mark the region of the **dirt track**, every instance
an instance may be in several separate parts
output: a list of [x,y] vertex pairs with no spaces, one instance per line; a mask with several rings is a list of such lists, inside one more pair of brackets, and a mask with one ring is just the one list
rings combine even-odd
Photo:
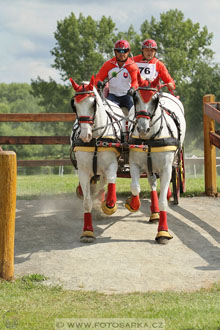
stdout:
[[78,199],[17,201],[16,229],[15,240],[15,276],[36,273],[44,274],[49,278],[47,284],[61,284],[65,288],[75,290],[96,290],[100,292],[115,293],[155,290],[159,291],[170,289],[178,291],[185,290],[193,290],[203,287],[208,287],[214,282],[220,280],[220,198],[198,197],[200,198],[182,198],[179,206],[170,205],[168,217],[169,232],[175,237],[166,245],[158,245],[154,240],[157,230],[157,225],[148,223],[150,200],[142,200],[142,205],[140,211],[131,214],[123,207],[124,201],[119,200],[119,211],[110,218],[96,211],[93,212],[94,226],[97,239],[94,244],[82,244],[79,240],[83,224],[82,203]]

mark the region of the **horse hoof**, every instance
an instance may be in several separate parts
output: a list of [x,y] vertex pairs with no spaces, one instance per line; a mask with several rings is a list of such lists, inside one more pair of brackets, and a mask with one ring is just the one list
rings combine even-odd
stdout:
[[130,203],[129,205],[126,201],[125,206],[130,212],[134,213],[138,211],[139,210],[133,210],[135,209],[131,208]]
[[116,202],[115,205],[112,207],[108,207],[106,203],[106,201],[102,202],[102,210],[105,214],[110,215],[114,214],[117,210],[118,208]]
[[158,237],[157,243],[163,245],[164,245],[168,244],[169,240],[168,238],[160,237],[159,239]]
[[80,237],[80,242],[85,243],[90,243],[94,242],[94,241],[96,238],[93,232],[91,231],[83,231],[82,235]]
[[137,204],[136,202],[135,208],[131,206],[132,198],[134,196],[129,196],[131,197],[128,197],[126,201],[125,206],[129,211],[133,213],[138,211],[141,205],[140,201],[139,199]]
[[159,231],[155,239],[158,243],[159,244],[168,244],[168,241],[174,237],[167,232],[169,231]]
[[156,212],[155,212],[151,214],[149,221],[149,223],[157,223],[158,222],[160,217],[160,213]]
[[83,199],[83,193],[82,189],[80,185],[78,185],[76,189],[76,194],[79,199]]

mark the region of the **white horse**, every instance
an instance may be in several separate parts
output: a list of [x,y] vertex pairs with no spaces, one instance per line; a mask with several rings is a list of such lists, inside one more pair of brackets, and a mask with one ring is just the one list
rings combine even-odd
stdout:
[[[140,206],[140,201],[139,197],[140,189],[139,179],[142,172],[147,172],[148,180],[151,187],[151,212],[150,223],[159,219],[158,231],[156,239],[158,243],[166,244],[172,237],[168,232],[167,219],[167,194],[171,178],[173,161],[178,149],[182,146],[185,135],[186,125],[184,115],[184,109],[182,104],[178,98],[168,93],[163,93],[155,92],[155,90],[144,87],[139,87],[136,96],[136,124],[133,128],[129,142],[131,148],[129,154],[129,160],[131,179],[131,188],[132,196],[127,199],[125,206],[132,212],[136,212]],[[159,203],[156,189],[157,185],[157,179],[156,174],[160,177],[160,192]]]
[[[121,121],[124,117],[121,109],[110,101],[111,107],[104,104],[94,85],[94,77],[92,77],[90,83],[78,85],[73,79],[69,78],[76,93],[73,99],[74,101],[73,107],[76,113],[78,122],[80,126],[79,131],[79,138],[74,143],[74,150],[77,163],[79,180],[83,195],[84,219],[84,225],[83,232],[80,238],[81,242],[93,242],[95,238],[92,223],[92,217],[91,213],[93,204],[92,197],[92,191],[95,185],[95,192],[103,191],[104,185],[108,182],[107,199],[102,201],[102,208],[103,212],[109,215],[115,213],[117,209],[116,198],[116,181],[118,165],[117,159],[119,155],[117,148],[111,147],[111,143],[120,145],[121,133]],[[92,184],[98,180],[98,184]]]

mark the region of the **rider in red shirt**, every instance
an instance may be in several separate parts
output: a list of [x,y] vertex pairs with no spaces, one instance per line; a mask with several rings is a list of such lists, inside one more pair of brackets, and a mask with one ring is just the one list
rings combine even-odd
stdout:
[[150,39],[147,39],[143,41],[142,46],[142,54],[133,57],[134,60],[137,64],[139,68],[141,76],[145,79],[149,81],[150,85],[150,87],[155,88],[160,84],[160,79],[165,83],[166,83],[168,88],[170,91],[174,90],[176,86],[174,81],[170,75],[166,67],[163,62],[162,62],[155,57],[157,50],[157,44],[154,40]]
[[137,64],[129,57],[130,49],[130,44],[125,40],[118,40],[115,44],[114,48],[115,56],[106,62],[105,62],[96,76],[96,84],[99,89],[103,84],[102,82],[107,79],[109,87],[109,93],[107,98],[121,107],[123,106],[130,110],[134,103],[132,95],[133,96],[138,86],[139,80],[139,70]]

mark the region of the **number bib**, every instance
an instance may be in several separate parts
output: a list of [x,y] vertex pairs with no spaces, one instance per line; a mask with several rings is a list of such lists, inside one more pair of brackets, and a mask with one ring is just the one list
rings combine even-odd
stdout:
[[148,80],[151,81],[155,80],[158,74],[158,72],[156,70],[156,64],[142,63],[137,63],[138,67],[139,67],[140,73],[143,78]]

